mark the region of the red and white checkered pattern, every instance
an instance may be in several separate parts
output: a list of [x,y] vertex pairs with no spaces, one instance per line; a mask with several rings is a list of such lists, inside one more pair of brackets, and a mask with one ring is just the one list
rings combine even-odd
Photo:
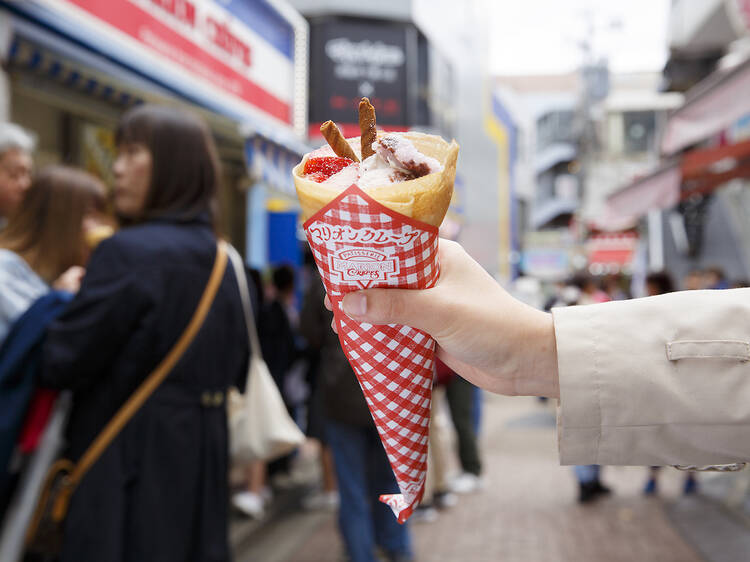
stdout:
[[415,221],[384,207],[353,185],[305,223],[305,232],[333,307],[341,344],[358,378],[402,494],[381,496],[381,501],[390,505],[400,522],[405,522],[422,497],[426,472],[428,437],[435,343],[427,334],[407,326],[359,324],[345,315],[341,309],[341,301],[345,293],[370,287],[429,288],[435,284],[439,273],[437,228]]

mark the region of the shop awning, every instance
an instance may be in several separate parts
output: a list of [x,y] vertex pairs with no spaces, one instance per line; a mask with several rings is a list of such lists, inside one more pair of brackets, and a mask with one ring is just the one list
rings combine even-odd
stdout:
[[586,241],[585,247],[590,269],[600,269],[599,273],[610,273],[618,271],[631,264],[639,237],[634,233],[621,233],[619,234],[602,234],[594,235]]
[[632,223],[652,209],[668,208],[674,206],[680,199],[681,172],[678,160],[672,160],[665,163],[655,171],[636,180],[631,184],[609,196],[606,202],[604,215],[599,222],[605,224],[611,222],[618,223],[616,228],[623,224]]
[[292,170],[301,159],[304,153],[310,150],[305,144],[299,143],[292,148],[289,144],[280,144],[265,136],[258,134],[248,136],[245,143],[245,156],[249,173],[255,180],[263,183],[268,187],[283,194],[296,199],[296,194],[292,174]]
[[85,63],[59,46],[44,46],[38,41],[32,41],[21,35],[15,35],[9,49],[9,64],[13,67],[26,70],[52,80],[66,87],[124,108],[144,102],[137,87],[131,80],[127,87],[128,77],[116,78],[122,74],[102,69],[97,72],[96,67],[101,67],[101,63],[95,64],[90,60]]
[[686,95],[685,103],[669,115],[661,142],[661,150],[663,154],[670,155],[719,133],[750,112],[750,59],[729,70],[718,70],[690,90]]
[[663,163],[661,167],[650,174],[639,179],[608,197],[601,223],[612,221],[633,222],[653,209],[667,209],[692,196],[708,193],[729,181],[739,178],[750,178],[750,139],[737,143],[692,150],[679,157],[675,157]]

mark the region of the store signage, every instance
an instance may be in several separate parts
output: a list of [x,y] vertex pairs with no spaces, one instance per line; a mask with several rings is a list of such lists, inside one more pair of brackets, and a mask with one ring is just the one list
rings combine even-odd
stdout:
[[109,39],[100,50],[133,66],[133,60],[140,71],[161,81],[165,79],[163,71],[187,81],[194,90],[209,90],[224,99],[229,99],[241,112],[243,108],[261,112],[287,125],[292,125],[294,81],[294,27],[283,17],[274,11],[270,4],[262,1],[210,0],[48,0],[44,4],[77,23],[81,41],[103,33]]
[[322,122],[331,119],[341,126],[347,136],[360,134],[356,119],[359,100],[364,96],[369,98],[375,107],[379,124],[392,129],[405,129],[409,124],[409,98],[407,68],[411,57],[416,57],[416,41],[408,42],[409,33],[416,32],[407,25],[377,22],[328,21],[314,25],[311,31],[311,78],[310,91],[314,92],[310,108],[311,136],[315,133],[314,129]]

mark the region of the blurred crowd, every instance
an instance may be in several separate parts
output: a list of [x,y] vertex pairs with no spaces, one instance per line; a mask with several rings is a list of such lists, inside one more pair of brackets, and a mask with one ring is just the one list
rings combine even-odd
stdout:
[[[115,185],[109,186],[82,170],[63,165],[34,170],[35,134],[9,123],[0,124],[0,478],[1,560],[228,560],[228,506],[239,516],[262,520],[277,499],[292,489],[302,494],[302,510],[336,510],[347,558],[356,562],[414,560],[410,525],[434,520],[458,502],[459,495],[479,492],[484,485],[478,440],[481,414],[481,392],[440,363],[435,368],[427,485],[423,501],[408,523],[400,525],[378,495],[400,491],[357,380],[331,327],[332,315],[324,306],[325,292],[309,251],[301,268],[281,263],[267,271],[247,270],[262,354],[290,415],[308,437],[302,448],[282,457],[249,463],[227,457],[224,394],[230,386],[244,387],[248,351],[238,292],[225,274],[205,324],[171,373],[105,449],[75,488],[55,549],[35,551],[24,538],[44,485],[43,476],[56,457],[76,461],[179,337],[211,271],[220,221],[214,204],[219,173],[213,143],[203,123],[194,116],[169,108],[143,105],[125,114],[117,130],[118,154],[113,167]],[[58,438],[54,446],[47,443],[50,433]]]

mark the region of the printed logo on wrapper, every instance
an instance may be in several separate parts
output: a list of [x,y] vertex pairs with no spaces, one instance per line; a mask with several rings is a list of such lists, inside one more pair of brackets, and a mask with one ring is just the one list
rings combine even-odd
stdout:
[[426,473],[429,422],[435,343],[427,334],[411,327],[395,325],[379,326],[357,323],[341,311],[341,300],[346,292],[373,287],[428,288],[434,285],[439,273],[437,228],[408,218],[387,208],[353,185],[304,223],[305,232],[332,305],[342,347],[359,381],[398,483],[401,494],[384,494],[379,499],[391,507],[401,523],[407,520],[422,497]]
[[353,281],[363,288],[368,288],[378,281],[385,281],[392,275],[398,275],[398,261],[372,249],[362,248],[345,248],[334,253],[330,258],[330,267],[332,271],[338,273],[343,281]]

